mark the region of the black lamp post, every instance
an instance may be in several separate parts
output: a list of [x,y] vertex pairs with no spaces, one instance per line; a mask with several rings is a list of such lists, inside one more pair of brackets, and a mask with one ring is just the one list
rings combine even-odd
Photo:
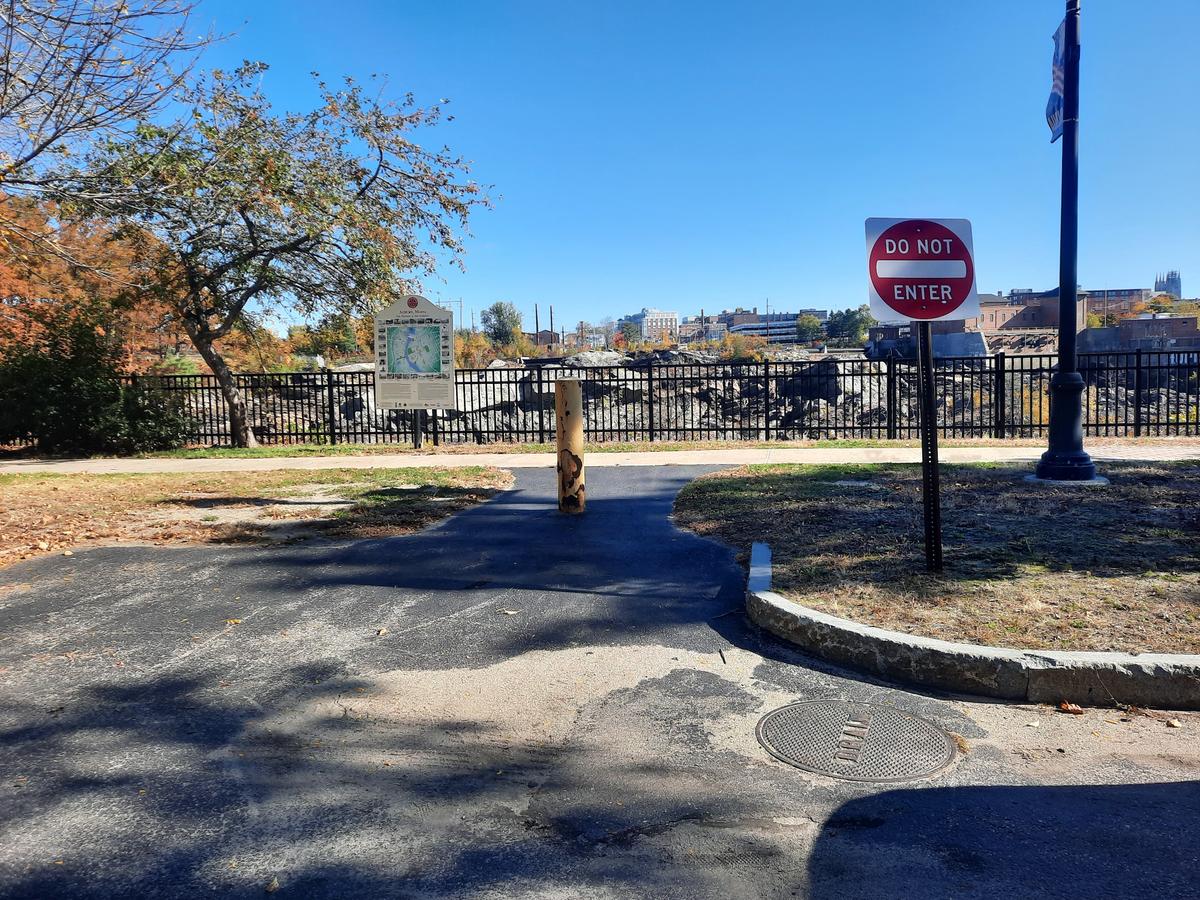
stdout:
[[1037,465],[1036,475],[1043,480],[1085,481],[1095,478],[1095,465],[1083,446],[1082,394],[1085,386],[1077,367],[1077,255],[1078,233],[1078,131],[1080,50],[1079,31],[1079,0],[1067,0],[1064,33],[1064,60],[1059,301],[1060,308],[1058,370],[1050,380],[1050,415],[1049,446]]

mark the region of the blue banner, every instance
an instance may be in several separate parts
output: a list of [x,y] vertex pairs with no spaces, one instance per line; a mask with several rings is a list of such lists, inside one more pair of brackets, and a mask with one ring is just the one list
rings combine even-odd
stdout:
[[1065,68],[1065,18],[1053,35],[1055,46],[1052,64],[1052,89],[1046,108],[1046,120],[1052,134],[1051,143],[1061,137],[1063,132],[1063,123]]

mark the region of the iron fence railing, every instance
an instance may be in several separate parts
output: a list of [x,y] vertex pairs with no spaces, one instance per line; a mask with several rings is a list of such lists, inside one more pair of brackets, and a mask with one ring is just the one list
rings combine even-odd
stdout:
[[[587,438],[594,442],[917,438],[917,371],[913,359],[871,360],[827,357],[805,362],[733,362],[575,368],[558,365],[460,370],[456,374],[457,409],[418,413],[375,408],[373,373],[326,371],[237,375],[256,435],[261,443],[410,443],[418,438],[436,443],[551,442],[554,438],[554,381],[571,376],[583,381]],[[1084,396],[1085,432],[1091,436],[1200,435],[1200,352],[1137,352],[1080,355],[1086,390]],[[1048,384],[1056,363],[1053,355],[945,358],[935,361],[940,434],[947,437],[1039,437],[1048,427]],[[191,440],[199,445],[229,443],[225,401],[212,375],[139,376],[177,401],[192,422]]]

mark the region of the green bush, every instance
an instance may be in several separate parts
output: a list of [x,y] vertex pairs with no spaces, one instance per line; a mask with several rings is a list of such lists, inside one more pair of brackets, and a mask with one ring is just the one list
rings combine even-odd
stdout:
[[195,375],[200,374],[200,369],[192,358],[178,354],[173,351],[168,351],[161,359],[154,363],[149,370],[151,374],[160,375]]
[[16,443],[32,439],[40,453],[131,453],[174,448],[184,443],[190,425],[178,402],[147,384],[121,384],[119,349],[95,319],[83,314],[47,329],[44,335],[0,359],[0,443]]

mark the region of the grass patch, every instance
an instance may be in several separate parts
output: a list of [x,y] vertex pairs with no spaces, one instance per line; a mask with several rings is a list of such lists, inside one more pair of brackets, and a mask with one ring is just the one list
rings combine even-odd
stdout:
[[80,546],[119,542],[181,543],[291,540],[318,535],[357,538],[409,533],[424,528],[454,512],[484,500],[512,483],[510,472],[490,467],[430,468],[216,473],[65,475],[34,474],[0,475],[0,567],[34,556],[71,551]]
[[861,622],[940,638],[1014,647],[1200,653],[1200,467],[1193,463],[1104,463],[1111,486],[1098,489],[1065,489],[1022,482],[1029,468],[1000,464],[942,466],[945,572],[937,577],[924,572],[919,465],[808,466],[792,465],[749,466],[704,477],[687,486],[676,500],[675,517],[679,525],[733,545],[745,561],[752,541],[767,542],[774,553],[774,589],[804,605]]

